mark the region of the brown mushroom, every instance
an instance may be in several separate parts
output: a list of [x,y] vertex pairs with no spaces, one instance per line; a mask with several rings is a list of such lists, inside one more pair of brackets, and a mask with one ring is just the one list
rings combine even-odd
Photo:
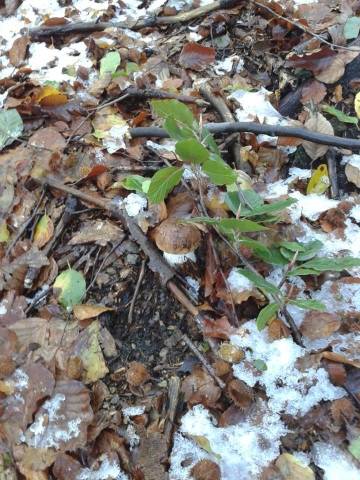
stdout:
[[152,237],[159,249],[164,252],[172,254],[184,255],[195,250],[199,246],[201,239],[201,234],[197,227],[191,224],[179,221],[181,220],[169,218],[155,228],[152,233]]

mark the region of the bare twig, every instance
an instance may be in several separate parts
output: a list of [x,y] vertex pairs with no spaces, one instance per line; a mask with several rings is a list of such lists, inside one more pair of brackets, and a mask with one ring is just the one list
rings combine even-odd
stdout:
[[240,3],[242,0],[216,0],[210,4],[191,10],[187,12],[183,12],[173,16],[167,16],[161,17],[151,16],[138,20],[133,26],[126,22],[81,22],[71,23],[50,27],[41,27],[29,30],[29,34],[32,41],[42,41],[47,38],[77,33],[86,34],[93,32],[102,31],[108,28],[130,28],[133,30],[139,30],[146,27],[151,27],[159,25],[169,25],[187,22],[200,17],[208,13],[218,9],[224,9],[231,8]]
[[168,385],[168,411],[164,429],[164,435],[168,446],[170,446],[171,440],[174,424],[178,403],[180,391],[180,378],[176,376],[172,376],[169,380]]
[[[289,127],[277,125],[270,125],[260,124],[253,122],[226,122],[222,123],[212,123],[204,125],[212,134],[221,134],[225,133],[229,134],[237,132],[248,132],[258,134],[264,134],[272,136],[291,137],[300,138],[315,143],[353,150],[360,150],[360,139],[347,138],[319,133],[300,127]],[[164,129],[156,127],[138,127],[136,128],[131,128],[129,132],[132,138],[147,137],[168,138],[169,134]]]
[[330,189],[332,198],[335,199],[339,198],[339,187],[337,174],[336,161],[336,153],[333,148],[328,150],[327,155],[327,159],[328,171],[330,182],[331,187]]
[[188,336],[184,334],[182,337],[182,339],[190,349],[200,361],[208,372],[213,378],[222,390],[226,387],[225,383],[216,375],[216,373],[213,368],[208,362]]
[[140,270],[135,289],[131,302],[128,315],[128,326],[132,324],[133,320],[133,314],[136,301],[140,288],[142,282],[144,277],[145,271],[146,260],[144,259],[142,262]]

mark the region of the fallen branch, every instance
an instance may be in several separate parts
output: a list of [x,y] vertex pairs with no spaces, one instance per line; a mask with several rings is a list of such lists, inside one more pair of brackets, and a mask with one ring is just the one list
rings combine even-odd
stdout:
[[[324,134],[308,130],[301,127],[289,127],[285,126],[260,124],[253,122],[226,122],[222,123],[211,123],[204,125],[212,134],[231,134],[237,132],[246,132],[258,134],[263,134],[273,136],[302,138],[301,139],[315,143],[353,150],[360,150],[360,139],[348,138]],[[157,127],[138,127],[136,128],[131,128],[129,132],[132,138],[147,137],[168,138],[169,134],[164,129]]]
[[139,30],[143,28],[181,23],[187,22],[207,14],[215,10],[231,8],[242,2],[240,0],[217,0],[212,3],[195,9],[172,16],[162,16],[164,17],[149,16],[139,20],[133,25],[129,25],[129,21],[121,22],[79,22],[71,23],[49,27],[41,27],[29,30],[29,34],[32,41],[42,41],[47,38],[72,34],[88,34],[94,32],[102,31],[108,28],[130,28],[133,30]]

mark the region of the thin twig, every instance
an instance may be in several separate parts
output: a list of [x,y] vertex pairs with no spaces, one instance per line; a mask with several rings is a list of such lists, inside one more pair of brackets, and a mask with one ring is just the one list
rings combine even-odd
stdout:
[[254,0],[250,0],[259,8],[265,10],[275,17],[280,19],[298,28],[304,32],[315,38],[321,42],[333,48],[349,51],[359,52],[359,48],[354,48],[336,44],[325,39],[320,35],[312,31],[308,28],[299,22],[295,21],[283,16],[276,12],[268,6]]
[[333,149],[329,149],[327,153],[327,159],[328,171],[330,182],[330,184],[331,198],[336,199],[340,198],[339,197],[339,188],[337,172],[336,163],[336,153]]
[[133,314],[136,301],[141,285],[142,282],[144,277],[145,271],[146,260],[144,259],[142,262],[141,267],[137,281],[134,293],[131,302],[128,315],[128,326],[132,324],[133,320]]
[[208,362],[188,336],[184,334],[182,337],[182,339],[186,344],[189,348],[196,356],[200,361],[208,372],[213,378],[222,390],[224,389],[226,385],[216,374],[216,373],[213,368]]
[[[285,126],[260,124],[253,122],[226,122],[222,123],[210,123],[204,125],[212,134],[229,134],[237,132],[248,132],[258,134],[264,134],[272,136],[289,137],[301,138],[301,139],[315,143],[353,150],[360,150],[360,139],[346,138],[316,132],[300,127],[289,127]],[[129,133],[132,138],[146,137],[169,138],[169,134],[164,129],[157,127],[138,127],[129,129]]]

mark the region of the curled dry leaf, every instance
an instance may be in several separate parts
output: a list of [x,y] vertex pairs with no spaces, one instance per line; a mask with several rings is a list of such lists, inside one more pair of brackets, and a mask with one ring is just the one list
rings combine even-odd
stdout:
[[180,221],[169,218],[156,227],[152,232],[152,236],[157,246],[161,251],[172,254],[186,254],[195,250],[199,245],[201,241],[201,234],[199,230],[196,226],[189,224],[180,222]]
[[235,334],[235,330],[233,326],[229,322],[226,316],[224,316],[216,320],[205,318],[203,321],[203,333],[205,337],[217,338],[221,339],[226,340],[231,336],[229,335]]
[[127,371],[126,372],[126,379],[128,383],[132,386],[137,387],[142,385],[150,379],[150,375],[146,368],[142,363],[133,361],[135,362],[130,363]]
[[34,422],[27,430],[25,434],[25,442],[28,446],[36,448],[53,448],[60,451],[73,450],[85,446],[87,441],[87,429],[93,418],[93,414],[90,404],[90,397],[89,392],[82,383],[74,380],[58,380],[50,399],[45,401],[36,414]]
[[339,329],[341,325],[341,321],[338,315],[332,313],[312,311],[306,312],[305,318],[300,328],[301,333],[305,336],[312,340],[329,337],[333,333]]
[[212,377],[206,372],[205,372],[201,366],[197,365],[193,369],[192,373],[184,379],[181,389],[184,394],[184,398],[190,407],[197,404],[202,404],[209,407],[214,407],[221,395],[221,390],[215,383]]
[[194,480],[221,480],[221,474],[220,467],[214,462],[210,460],[202,460],[197,463],[194,466],[191,470],[191,474]]
[[185,44],[180,54],[179,62],[182,67],[191,69],[197,71],[202,71],[206,69],[206,67],[214,62],[216,53],[215,49],[210,47],[206,47],[198,44],[194,42],[190,42],[192,43]]
[[119,242],[124,236],[122,229],[113,223],[107,220],[96,220],[92,221],[89,221],[83,224],[77,233],[73,236],[69,242],[69,245],[75,245],[89,243],[96,243],[97,245],[104,246],[109,242]]
[[44,214],[39,220],[35,227],[34,236],[34,243],[38,248],[42,248],[52,237],[54,233],[54,225],[51,219],[48,215]]
[[237,379],[233,379],[228,383],[227,387],[227,391],[229,396],[233,401],[236,406],[241,409],[245,409],[249,408],[253,401],[254,397],[252,389],[246,383],[242,381]]
[[[309,119],[305,122],[304,126],[309,130],[316,132],[330,135],[334,135],[334,130],[331,124],[321,113],[317,112],[317,113],[311,115]],[[301,143],[306,152],[313,161],[325,155],[329,147],[326,145],[317,144],[305,141]]]
[[77,320],[81,321],[84,320],[94,318],[100,315],[105,312],[112,311],[113,309],[109,307],[101,306],[103,305],[84,304],[80,304],[78,305],[74,305],[73,309],[73,313]]
[[15,67],[18,67],[24,60],[26,56],[28,46],[30,42],[30,37],[26,35],[23,35],[15,40],[8,54],[10,63]]
[[277,467],[281,473],[284,479],[293,480],[315,480],[315,474],[311,468],[305,465],[298,459],[292,455],[288,453],[282,453],[278,458],[275,463]]
[[333,384],[337,386],[341,386],[345,384],[347,376],[346,375],[346,371],[344,365],[340,363],[330,362],[331,361],[327,362],[326,361],[325,367],[328,373],[330,379]]
[[290,337],[291,334],[289,329],[280,319],[276,318],[270,323],[268,327],[268,331],[269,337],[273,340],[278,340],[282,338],[286,338]]
[[29,363],[29,364],[17,369],[6,381],[8,385],[12,388],[12,394],[2,400],[4,412],[1,418],[1,425],[9,442],[16,443],[27,426],[31,422],[38,407],[39,402],[52,394],[55,382],[53,376],[48,369],[38,363]]

